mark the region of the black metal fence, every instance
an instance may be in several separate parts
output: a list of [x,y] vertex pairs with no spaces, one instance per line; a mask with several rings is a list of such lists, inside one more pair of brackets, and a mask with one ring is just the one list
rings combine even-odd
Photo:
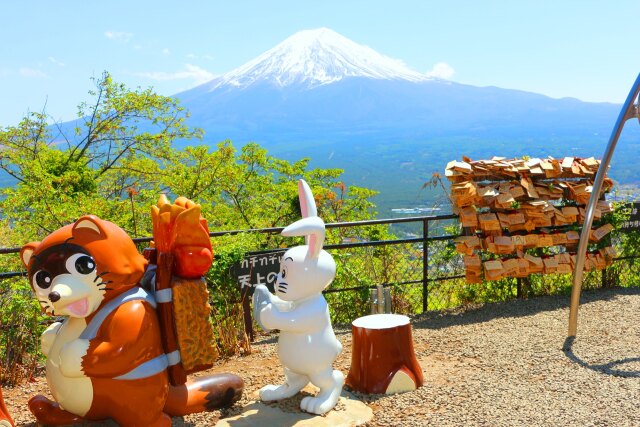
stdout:
[[[331,253],[336,261],[338,273],[336,278],[325,294],[335,318],[340,321],[348,321],[355,316],[367,313],[369,309],[369,293],[379,285],[392,289],[393,308],[395,312],[413,313],[450,308],[478,300],[489,301],[501,300],[527,295],[531,287],[529,279],[504,279],[493,286],[465,284],[462,257],[454,252],[452,241],[457,237],[457,215],[438,215],[327,224],[327,241],[324,248]],[[397,227],[408,227],[413,233],[403,232],[408,237],[371,240],[340,237],[340,229],[355,229],[372,226],[390,226],[392,232]],[[243,233],[279,233],[283,228],[258,229],[222,231],[210,233],[212,240]],[[610,275],[605,271],[585,275],[586,287],[605,286]],[[536,275],[540,293],[551,293],[559,279]],[[24,275],[24,271],[0,272],[0,290],[3,280]],[[0,248],[0,256],[17,256],[21,248]],[[133,239],[136,243],[143,245],[151,241],[151,237]],[[615,259],[631,261],[637,257],[633,255]],[[248,255],[268,253],[272,250],[248,252]],[[360,236],[364,234],[356,232],[349,235]]]
[[[431,280],[443,280],[464,277],[464,275],[455,275],[448,277],[429,278],[429,245],[433,242],[450,241],[459,236],[451,234],[430,235],[430,230],[437,229],[442,231],[442,227],[434,227],[434,223],[458,220],[456,215],[442,215],[438,216],[430,216],[333,223],[326,224],[326,229],[345,229],[381,225],[416,224],[422,231],[421,235],[399,239],[364,241],[363,240],[331,244],[329,230],[328,243],[323,247],[337,258],[338,270],[347,263],[343,262],[346,258],[362,257],[363,268],[370,273],[357,278],[349,270],[342,279],[338,276],[333,286],[326,290],[328,294],[337,292],[358,291],[375,288],[378,284],[386,287],[416,285],[421,286],[422,308],[426,312],[428,305],[428,286]],[[382,256],[388,259],[393,251],[414,262],[405,263],[403,269],[393,268],[388,263],[382,266],[386,271],[378,271],[373,264],[368,267],[364,265],[367,259],[380,258],[380,248],[395,248]],[[212,239],[244,233],[281,233],[282,227],[224,231],[209,233]],[[0,280],[23,276],[25,271],[11,271],[9,272],[0,272]],[[9,256],[17,256],[21,248],[0,248],[0,255]],[[141,244],[150,242],[152,237],[134,238],[134,243]],[[273,249],[261,251],[251,251],[246,254],[251,255],[272,252]],[[353,286],[339,286],[348,282]],[[372,254],[378,249],[376,255]]]

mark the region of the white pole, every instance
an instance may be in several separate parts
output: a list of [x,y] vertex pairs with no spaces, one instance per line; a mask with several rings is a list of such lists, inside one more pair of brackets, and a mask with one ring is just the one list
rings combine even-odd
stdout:
[[577,323],[578,311],[582,282],[585,257],[594,215],[595,206],[599,198],[605,176],[618,140],[625,122],[629,119],[634,118],[640,119],[640,103],[633,105],[640,92],[640,74],[639,74],[627,98],[619,115],[602,158],[600,166],[596,175],[592,192],[587,205],[584,222],[577,251],[570,304],[570,309],[568,335],[570,337],[575,337],[577,332]]

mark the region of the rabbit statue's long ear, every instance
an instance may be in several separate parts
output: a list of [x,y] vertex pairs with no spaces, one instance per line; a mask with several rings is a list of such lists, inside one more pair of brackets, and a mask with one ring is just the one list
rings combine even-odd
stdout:
[[316,216],[305,218],[299,220],[285,228],[281,233],[284,236],[306,236],[307,244],[309,247],[308,254],[310,258],[317,258],[319,255],[323,247],[325,236],[325,225],[323,220]]
[[302,218],[305,218],[317,216],[317,210],[314,198],[310,188],[304,179],[300,179],[298,183],[298,189],[299,199],[302,216]]
[[323,246],[325,237],[325,225],[322,219],[317,216],[317,209],[313,195],[309,186],[302,178],[298,183],[298,190],[302,219],[295,222],[284,229],[281,234],[284,236],[305,236],[306,243],[309,247],[308,254],[310,258],[317,258]]

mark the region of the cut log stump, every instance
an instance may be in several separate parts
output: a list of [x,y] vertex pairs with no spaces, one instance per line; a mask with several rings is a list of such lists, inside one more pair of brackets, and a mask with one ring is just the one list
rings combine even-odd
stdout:
[[407,316],[392,314],[376,314],[358,318],[352,322],[352,363],[345,383],[352,389],[361,392],[371,394],[389,394],[414,390],[423,385],[423,375],[422,370],[415,357],[410,322]]

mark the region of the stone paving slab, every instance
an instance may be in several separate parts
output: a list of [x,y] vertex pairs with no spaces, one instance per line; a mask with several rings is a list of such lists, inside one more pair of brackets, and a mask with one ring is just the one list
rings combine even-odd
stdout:
[[366,405],[344,390],[335,409],[322,416],[314,415],[290,409],[276,403],[265,403],[256,401],[244,406],[241,414],[221,420],[214,427],[239,427],[270,426],[322,427],[351,426],[362,425],[371,420],[374,412]]

